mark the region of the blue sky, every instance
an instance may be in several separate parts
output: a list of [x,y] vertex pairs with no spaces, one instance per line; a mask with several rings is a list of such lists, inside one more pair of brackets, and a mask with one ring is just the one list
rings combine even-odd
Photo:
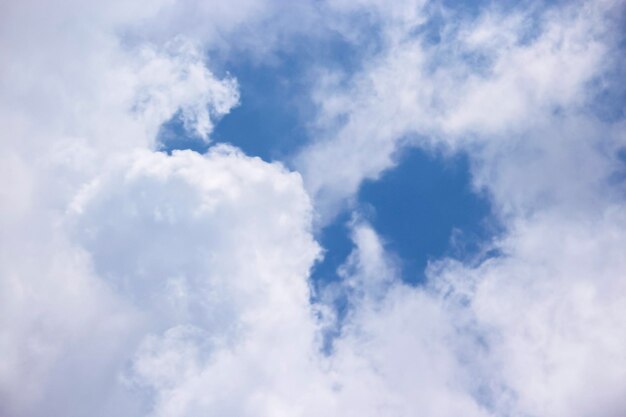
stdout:
[[59,0],[53,8],[38,0],[6,3],[0,17],[0,289],[0,416],[5,417],[259,417],[391,417],[612,417],[626,415],[626,256],[626,60],[626,9],[622,0],[529,1],[367,0],[239,0],[114,0],[102,2]]

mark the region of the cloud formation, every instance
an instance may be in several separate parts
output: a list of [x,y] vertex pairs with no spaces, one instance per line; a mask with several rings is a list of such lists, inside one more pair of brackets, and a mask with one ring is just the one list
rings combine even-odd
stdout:
[[[1,5],[0,66],[0,229],[0,415],[9,417],[68,416],[433,416],[487,416],[612,417],[626,414],[626,290],[624,158],[623,43],[624,4],[614,0],[513,8],[481,6],[476,14],[464,14],[434,2],[412,1],[307,2],[295,6],[267,0],[233,4],[195,1],[66,3],[53,8],[33,1]],[[469,260],[439,259],[429,264],[426,283],[416,286],[404,282],[393,255],[371,225],[356,213],[350,225],[354,250],[337,272],[342,281],[321,288],[321,296],[313,297],[308,275],[323,252],[313,236],[342,209],[351,208],[360,184],[394,167],[397,153],[410,146],[468,154],[474,187],[487,193],[505,232],[484,245],[484,256]],[[318,135],[289,162],[295,170],[246,155],[230,145],[214,145],[203,155],[191,151],[157,152],[159,127],[178,114],[188,134],[210,143],[214,124],[241,101],[236,79],[212,69],[212,58],[238,53],[261,60],[301,37],[339,36],[351,42],[369,42],[354,73],[316,72],[311,93],[318,112],[311,131]]]
[[[565,130],[559,126],[564,123],[588,124],[590,96],[615,87],[620,80],[607,76],[623,62],[616,62],[614,52],[620,37],[615,35],[620,22],[615,16],[622,8],[619,3],[591,2],[542,10],[537,17],[537,10],[516,9],[504,11],[488,8],[475,19],[449,19],[439,31],[440,41],[435,43],[414,34],[426,31],[423,21],[433,12],[423,7],[420,19],[416,19],[407,27],[382,20],[384,49],[368,61],[363,70],[346,78],[340,74],[329,74],[321,79],[317,93],[320,109],[321,139],[307,148],[297,159],[297,165],[305,175],[307,187],[320,203],[323,217],[332,217],[339,205],[355,193],[363,179],[377,179],[383,171],[394,166],[394,157],[405,145],[476,152],[476,159],[492,158],[485,153],[524,146],[516,142],[543,129]],[[551,146],[550,141],[538,139],[532,145]],[[412,8],[421,8],[419,1]]]

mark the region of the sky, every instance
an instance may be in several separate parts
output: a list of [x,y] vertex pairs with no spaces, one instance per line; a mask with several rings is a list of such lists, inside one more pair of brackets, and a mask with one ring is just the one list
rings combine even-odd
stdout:
[[351,417],[624,417],[626,410],[626,4],[621,0],[526,1],[368,0],[245,0],[57,1],[24,0],[0,3],[0,357],[0,417],[222,417]]

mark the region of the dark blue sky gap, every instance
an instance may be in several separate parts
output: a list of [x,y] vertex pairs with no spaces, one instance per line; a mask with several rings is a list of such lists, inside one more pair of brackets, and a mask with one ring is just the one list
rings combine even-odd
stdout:
[[[490,218],[490,205],[487,198],[476,193],[471,188],[469,161],[465,155],[446,156],[415,148],[405,150],[397,167],[387,172],[378,181],[366,181],[361,187],[358,198],[361,203],[371,205],[374,210],[370,222],[386,243],[387,249],[396,254],[400,260],[404,278],[407,282],[418,283],[424,279],[424,270],[429,260],[447,256],[464,258],[477,254],[481,249],[481,243],[489,239],[498,230]],[[450,244],[454,234],[454,245]]]
[[215,141],[230,143],[242,149],[246,154],[258,156],[267,161],[279,160],[288,163],[289,157],[311,140],[309,124],[315,117],[315,107],[309,96],[315,71],[324,69],[354,72],[360,64],[360,51],[338,35],[325,38],[302,38],[294,41],[299,47],[277,52],[265,64],[243,59],[227,61],[222,64],[239,81],[241,96],[241,105],[230,112],[218,125],[212,136]]
[[303,116],[307,104],[303,99],[307,90],[298,80],[298,72],[289,61],[278,67],[242,67],[233,72],[239,81],[241,90],[241,105],[224,117],[217,127],[213,135],[215,141],[230,143],[242,149],[246,154],[258,156],[267,161],[282,160],[297,148],[309,140]]
[[[358,197],[361,212],[383,239],[386,249],[395,255],[400,264],[403,278],[406,282],[417,284],[425,279],[424,270],[428,261],[446,256],[463,259],[478,255],[486,242],[499,232],[498,226],[490,215],[491,211],[488,199],[472,191],[468,159],[464,155],[446,156],[414,148],[406,150],[400,159],[398,166],[388,171],[378,180],[365,182],[361,187]],[[313,275],[314,281],[328,282],[337,280],[336,269],[343,263],[353,247],[349,237],[348,223],[350,219],[349,213],[344,213],[321,232],[320,242],[328,252],[326,258],[315,267]]]

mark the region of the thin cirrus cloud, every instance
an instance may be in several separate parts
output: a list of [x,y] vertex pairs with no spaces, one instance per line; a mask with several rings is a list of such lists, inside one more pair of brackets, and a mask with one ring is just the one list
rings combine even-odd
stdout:
[[[471,12],[436,2],[328,1],[288,6],[279,1],[249,1],[236,5],[210,1],[67,3],[53,8],[36,2],[4,4],[0,27],[0,125],[2,132],[0,223],[0,415],[9,417],[68,416],[434,416],[618,416],[626,413],[626,324],[626,287],[623,106],[623,4],[618,1],[535,4],[522,8],[477,3]],[[358,208],[359,187],[393,169],[400,151],[411,148],[468,156],[473,188],[487,195],[503,232],[482,245],[497,256],[430,260],[421,284],[408,284],[395,256]],[[308,99],[316,108],[307,124],[312,137],[285,160],[271,163],[224,144],[211,145],[204,155],[190,150],[158,152],[160,128],[177,116],[187,134],[211,144],[215,124],[239,104],[242,96],[235,76],[220,75],[230,56],[249,56],[253,62],[273,61],[281,48],[297,48],[298,39],[327,39],[335,35],[358,51],[359,64],[345,67],[320,62],[308,74]],[[315,237],[342,212],[353,213],[349,226],[354,247],[332,283],[311,283],[310,272],[325,253]]]

